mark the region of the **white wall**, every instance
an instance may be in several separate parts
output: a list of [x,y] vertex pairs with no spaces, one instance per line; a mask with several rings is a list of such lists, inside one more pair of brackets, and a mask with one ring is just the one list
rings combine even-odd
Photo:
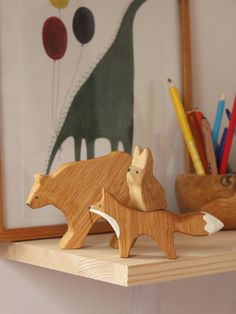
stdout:
[[[184,280],[134,288],[124,288],[73,276],[40,268],[7,261],[0,261],[0,314],[112,314],[221,314],[236,314],[236,272],[193,279]],[[221,74],[216,68],[227,58],[226,53],[231,48],[225,43],[225,50],[220,45],[222,36],[226,38],[222,27],[233,21],[231,14],[236,13],[235,0],[200,0],[196,1],[190,0],[191,6],[192,27],[195,33],[193,51],[194,61],[194,101],[196,105],[203,104],[209,109],[217,100],[224,87],[225,91],[229,87],[235,89],[236,61],[236,54],[234,54],[235,60],[231,67],[221,67]],[[208,51],[210,43],[214,44],[215,53]],[[210,69],[206,78],[206,66]],[[208,41],[204,34],[210,36]],[[235,38],[236,27],[233,32]],[[219,46],[215,44],[219,39]],[[232,100],[232,93],[228,97]],[[231,42],[236,42],[234,37]],[[209,92],[212,87],[212,92]]]

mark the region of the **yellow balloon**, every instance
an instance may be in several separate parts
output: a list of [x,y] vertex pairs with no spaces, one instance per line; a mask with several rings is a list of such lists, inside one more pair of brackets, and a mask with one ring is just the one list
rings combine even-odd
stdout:
[[50,0],[51,4],[55,7],[61,9],[65,8],[68,4],[69,0]]

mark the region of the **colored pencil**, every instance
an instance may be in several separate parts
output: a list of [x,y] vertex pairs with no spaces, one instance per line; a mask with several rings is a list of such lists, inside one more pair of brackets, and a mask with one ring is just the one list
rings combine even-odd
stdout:
[[207,157],[209,170],[210,174],[215,175],[219,174],[218,173],[218,171],[216,161],[215,152],[212,139],[212,135],[210,125],[207,119],[204,117],[202,121],[202,130],[205,147],[206,155]]
[[217,153],[217,165],[219,169],[220,167],[220,166],[222,158],[225,145],[225,142],[227,134],[228,128],[224,128],[224,130],[221,140]]
[[[225,111],[229,121],[230,121],[231,117],[231,111],[227,108],[226,107]],[[235,135],[236,137],[236,126],[234,130]]]
[[223,175],[226,173],[227,165],[229,157],[232,144],[233,137],[234,131],[236,124],[236,96],[235,96],[233,108],[231,118],[229,123],[228,130],[225,143],[225,146],[221,162],[220,167],[220,174]]
[[200,130],[202,128],[202,124],[203,114],[199,109],[196,109],[194,110],[198,123]]
[[223,93],[218,103],[218,107],[217,109],[216,116],[212,133],[212,137],[213,141],[214,150],[216,150],[216,147],[219,133],[222,119],[223,113],[224,112],[225,100],[224,94]]
[[198,119],[197,112],[194,110],[186,112],[187,116],[187,117],[193,136],[194,137],[197,148],[199,154],[204,168],[206,173],[209,174],[209,170],[208,163],[206,155],[204,142],[202,132],[202,128],[200,122]]
[[190,127],[188,122],[187,119],[184,108],[177,89],[172,83],[173,82],[169,79],[168,78],[169,86],[169,91],[171,98],[173,104],[176,111],[177,117],[179,121],[184,137],[186,144],[193,162],[193,164],[197,174],[201,175],[205,175],[205,171],[196,146]]

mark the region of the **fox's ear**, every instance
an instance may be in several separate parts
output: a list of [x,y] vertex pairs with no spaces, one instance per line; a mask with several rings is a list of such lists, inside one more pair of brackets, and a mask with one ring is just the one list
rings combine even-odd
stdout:
[[140,166],[143,169],[147,167],[152,171],[153,163],[153,159],[152,154],[150,149],[146,148],[146,150],[145,148],[141,155]]
[[105,188],[103,186],[102,191],[102,200],[104,200],[106,196],[107,192]]
[[139,167],[140,157],[141,154],[143,150],[139,145],[136,145],[134,149],[133,157],[132,161],[132,165],[138,167]]

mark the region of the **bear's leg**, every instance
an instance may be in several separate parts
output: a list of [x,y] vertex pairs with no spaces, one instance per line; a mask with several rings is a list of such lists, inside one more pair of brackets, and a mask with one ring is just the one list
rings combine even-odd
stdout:
[[79,225],[78,227],[74,226],[73,228],[69,227],[68,226],[68,230],[62,238],[59,243],[60,248],[65,249],[77,249],[82,247],[87,236],[92,226],[92,225],[91,221],[87,221],[85,225],[84,223],[83,226]]
[[68,229],[64,236],[62,238],[59,244],[60,247],[64,249],[77,249],[82,247],[87,236],[93,224],[101,217],[98,215],[90,212],[81,208],[77,208],[77,209],[80,214],[76,218],[74,217],[73,221],[70,221],[68,216],[67,218],[68,224]]

